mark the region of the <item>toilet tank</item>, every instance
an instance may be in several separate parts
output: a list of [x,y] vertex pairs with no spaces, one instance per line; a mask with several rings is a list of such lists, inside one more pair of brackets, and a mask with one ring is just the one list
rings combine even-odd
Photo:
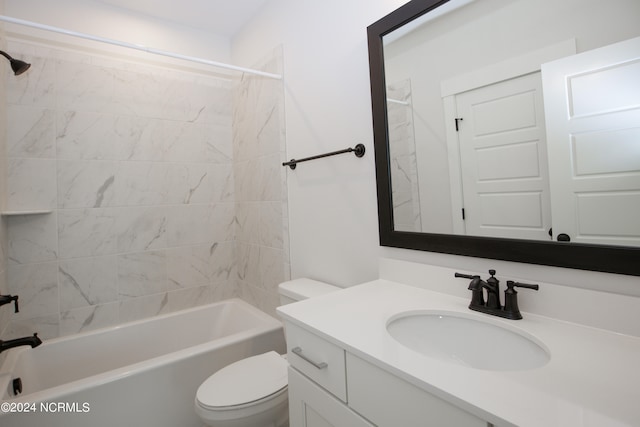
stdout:
[[284,305],[309,298],[322,295],[339,290],[342,289],[341,288],[322,282],[305,278],[300,278],[281,283],[279,286],[280,304]]

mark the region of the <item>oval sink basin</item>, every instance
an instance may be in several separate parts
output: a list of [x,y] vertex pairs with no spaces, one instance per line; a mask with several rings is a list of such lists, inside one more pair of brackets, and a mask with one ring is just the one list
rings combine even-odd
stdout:
[[468,314],[449,312],[428,311],[403,313],[392,317],[387,324],[387,330],[396,341],[412,350],[427,356],[482,370],[503,371],[526,370],[541,367],[551,359],[547,347],[534,337],[516,327],[499,325],[479,316]]

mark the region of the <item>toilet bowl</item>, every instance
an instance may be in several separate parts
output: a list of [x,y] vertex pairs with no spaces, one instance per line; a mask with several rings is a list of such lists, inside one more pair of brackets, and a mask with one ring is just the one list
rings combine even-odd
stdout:
[[223,427],[280,427],[287,424],[288,416],[287,383],[287,361],[280,355],[273,351],[244,359],[227,366],[209,377],[197,390],[195,404],[196,412],[207,425]]
[[[201,384],[197,391],[195,399],[195,411],[205,424],[214,427],[283,427],[288,426],[287,362],[285,357],[272,351],[235,362],[223,368],[212,375]],[[329,293],[341,289],[328,284],[308,279],[297,279],[279,284],[280,304],[285,304]]]

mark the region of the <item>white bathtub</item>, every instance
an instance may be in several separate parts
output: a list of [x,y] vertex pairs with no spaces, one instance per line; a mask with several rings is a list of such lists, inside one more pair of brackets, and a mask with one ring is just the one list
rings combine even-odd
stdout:
[[[228,364],[246,357],[272,350],[285,353],[285,345],[281,322],[238,299],[232,299],[217,303],[91,332],[46,341],[35,349],[20,347],[9,350],[7,356],[0,369],[0,391],[2,397],[0,423],[3,427],[22,426],[72,427],[77,426],[98,426],[175,427],[202,426],[192,407],[197,387],[210,375]],[[23,393],[17,396],[13,395],[13,378],[22,379]]]

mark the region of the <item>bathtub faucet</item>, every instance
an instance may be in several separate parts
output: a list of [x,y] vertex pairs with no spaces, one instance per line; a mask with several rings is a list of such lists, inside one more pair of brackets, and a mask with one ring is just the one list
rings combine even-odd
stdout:
[[0,306],[7,304],[9,304],[12,302],[14,303],[14,307],[15,313],[19,313],[18,300],[18,295],[13,296],[11,295],[0,295]]
[[30,345],[33,349],[43,343],[39,337],[38,339],[37,333],[34,333],[33,336],[9,340],[4,341],[0,340],[0,353],[11,348],[12,348],[24,345]]

